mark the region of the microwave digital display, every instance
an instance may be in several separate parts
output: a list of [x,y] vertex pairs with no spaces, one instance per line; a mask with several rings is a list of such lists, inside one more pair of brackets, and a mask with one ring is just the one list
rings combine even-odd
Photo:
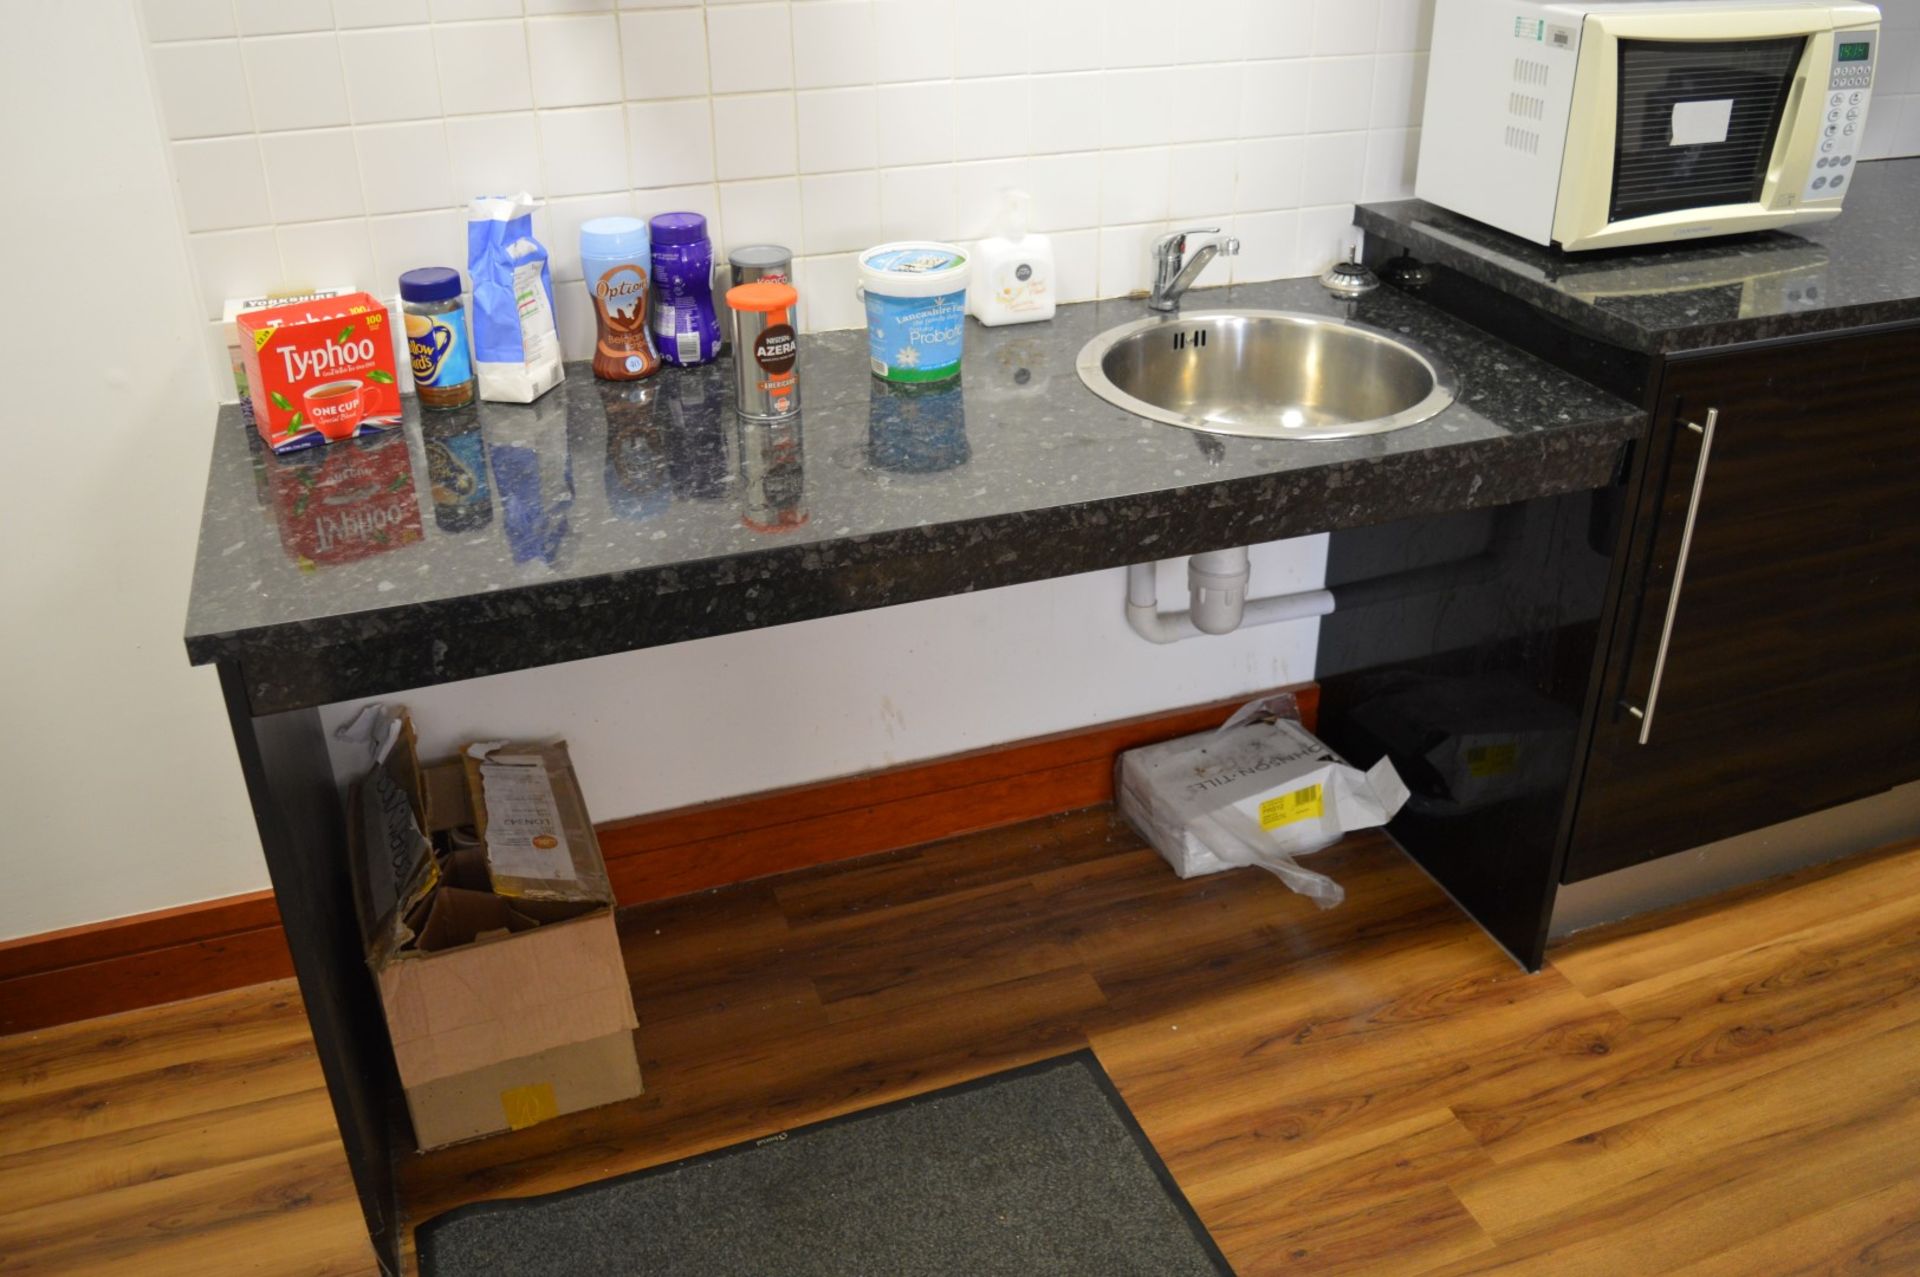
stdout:
[[1840,43],[1837,47],[1837,60],[1841,62],[1856,62],[1869,60],[1871,51],[1871,43],[1866,41]]

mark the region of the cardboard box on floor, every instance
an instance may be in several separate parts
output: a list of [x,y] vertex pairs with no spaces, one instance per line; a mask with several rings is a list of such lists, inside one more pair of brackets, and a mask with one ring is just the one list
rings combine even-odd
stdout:
[[[425,1151],[641,1094],[642,1086],[631,1033],[637,1024],[613,917],[611,887],[564,744],[475,746],[456,759],[421,767],[410,722],[401,712],[394,746],[353,790],[354,864],[360,920],[418,1144]],[[430,836],[467,826],[491,833],[436,861]]]

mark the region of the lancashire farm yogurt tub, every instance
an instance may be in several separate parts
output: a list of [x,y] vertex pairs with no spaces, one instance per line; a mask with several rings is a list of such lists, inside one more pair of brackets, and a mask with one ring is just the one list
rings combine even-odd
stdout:
[[947,380],[959,375],[963,343],[966,295],[970,266],[967,254],[955,245],[931,241],[903,241],[880,245],[859,255],[859,289],[865,301],[871,372],[877,377],[893,383],[927,383]]

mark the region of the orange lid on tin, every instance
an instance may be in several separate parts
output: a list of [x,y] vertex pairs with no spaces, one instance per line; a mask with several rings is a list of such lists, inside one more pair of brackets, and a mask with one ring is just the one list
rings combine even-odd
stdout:
[[792,308],[797,302],[797,291],[787,284],[769,281],[761,281],[731,287],[725,294],[726,304],[735,310],[755,312],[769,312]]

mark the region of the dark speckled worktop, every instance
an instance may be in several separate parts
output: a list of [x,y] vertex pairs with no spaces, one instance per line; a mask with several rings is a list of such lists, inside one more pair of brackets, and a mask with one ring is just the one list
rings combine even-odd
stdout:
[[1920,317],[1920,158],[1857,164],[1853,188],[1838,218],[1806,229],[1735,236],[1689,244],[1577,253],[1544,248],[1416,199],[1360,206],[1356,221],[1363,229],[1408,249],[1415,257],[1448,267],[1521,300],[1574,329],[1622,348],[1649,354],[1681,352]]
[[[1099,400],[1077,380],[1073,359],[1091,336],[1145,313],[1137,299],[1063,307],[1054,322],[987,330],[969,322],[963,377],[952,389],[906,392],[871,379],[861,331],[814,335],[801,344],[802,415],[796,427],[747,426],[732,414],[729,365],[671,371],[641,384],[597,383],[582,366],[540,403],[409,418],[403,431],[280,458],[264,452],[232,406],[219,413],[185,639],[192,661],[236,663],[256,714],[1051,577],[1134,561],[1602,486],[1645,423],[1638,409],[1423,305],[1384,290],[1357,304],[1356,318],[1419,340],[1453,365],[1462,396],[1437,418],[1403,431],[1358,440],[1279,442],[1216,438],[1142,420]],[[1342,313],[1312,280],[1191,293],[1189,310],[1225,305]]]

